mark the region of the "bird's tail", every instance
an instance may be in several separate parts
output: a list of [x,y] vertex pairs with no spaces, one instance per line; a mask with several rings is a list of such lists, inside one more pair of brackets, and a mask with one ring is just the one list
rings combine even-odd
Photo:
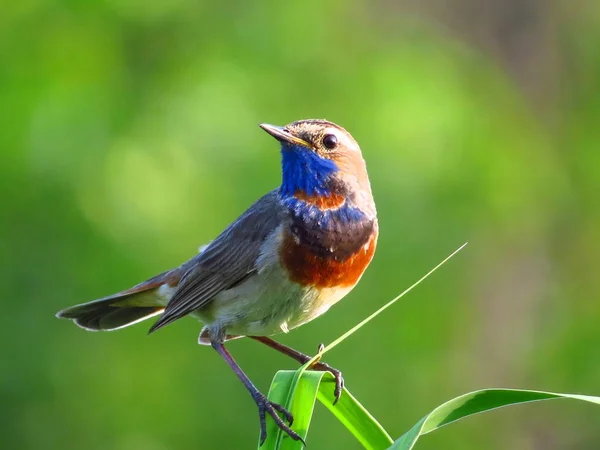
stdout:
[[162,313],[168,301],[170,293],[178,283],[186,267],[182,267],[163,273],[132,288],[107,297],[67,308],[58,312],[56,317],[74,320],[76,325],[91,331],[108,331],[123,328]]
[[157,306],[125,306],[121,304],[121,298],[115,298],[109,297],[67,308],[57,313],[58,318],[72,319],[78,326],[91,331],[110,331],[115,330],[129,326],[161,313],[165,307]]

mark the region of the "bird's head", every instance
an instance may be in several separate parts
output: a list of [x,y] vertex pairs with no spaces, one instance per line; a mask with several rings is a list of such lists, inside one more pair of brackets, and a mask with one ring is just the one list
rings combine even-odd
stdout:
[[280,191],[283,196],[304,196],[309,197],[328,196],[332,194],[354,195],[360,189],[370,197],[371,192],[365,165],[359,145],[345,129],[329,121],[312,119],[297,121],[283,127],[266,124],[260,125],[265,131],[277,139],[281,144],[283,178]]

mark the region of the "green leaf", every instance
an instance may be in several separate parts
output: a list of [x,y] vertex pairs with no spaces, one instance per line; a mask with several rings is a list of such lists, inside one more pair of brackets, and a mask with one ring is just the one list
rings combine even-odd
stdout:
[[[270,400],[280,404],[288,409],[294,416],[293,428],[305,441],[314,409],[315,401],[318,398],[358,440],[367,449],[377,450],[388,448],[393,441],[383,428],[345,388],[338,403],[333,406],[334,378],[329,372],[308,371],[278,371],[274,378],[268,396]],[[272,420],[267,420],[267,438],[261,450],[301,450],[303,446],[302,442],[293,440],[279,429]]]
[[568,398],[600,404],[600,397],[572,394],[565,394],[527,390],[503,389],[484,389],[460,396],[443,404],[424,417],[407,432],[395,442],[391,449],[396,450],[409,450],[413,448],[419,437],[451,423],[472,415],[511,405],[554,399]]
[[[319,398],[359,441],[366,449],[382,449],[387,448],[394,442],[383,428],[346,389],[344,391],[339,402],[333,406],[333,387],[328,392],[321,387],[326,383],[320,383],[325,376],[325,381],[334,379],[331,374],[306,370],[322,357],[325,352],[335,347],[393,304],[417,286],[466,246],[466,242],[408,288],[324,348],[308,362],[295,371],[279,371],[273,380],[268,396],[270,400],[283,406],[291,412],[295,420],[293,428],[305,441],[314,408],[315,398]],[[267,418],[267,437],[262,448],[266,450],[277,449],[303,449],[302,443],[294,440],[281,431],[273,421]]]
[[[337,404],[333,405],[334,397],[334,384],[322,383],[318,393],[318,398],[320,402],[326,406],[363,446],[366,449],[372,450],[381,449],[387,449],[393,441],[389,435],[379,423],[360,403],[346,388]],[[326,374],[333,381],[335,381],[331,373]]]

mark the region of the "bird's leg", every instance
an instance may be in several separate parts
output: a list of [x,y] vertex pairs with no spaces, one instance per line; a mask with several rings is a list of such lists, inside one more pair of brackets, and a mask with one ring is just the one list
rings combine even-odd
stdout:
[[[312,357],[289,347],[265,336],[249,336],[249,337],[262,343],[294,359],[303,365],[313,358]],[[313,364],[309,369],[320,371],[326,371],[331,373],[335,379],[335,388],[334,393],[335,399],[333,403],[337,403],[341,395],[344,385],[344,380],[341,371],[330,366],[324,362],[318,361]],[[322,344],[318,347],[322,349]]]
[[211,345],[227,363],[232,369],[250,393],[258,407],[260,424],[261,429],[260,436],[260,445],[263,444],[266,438],[266,412],[271,416],[279,428],[289,435],[293,440],[299,440],[304,442],[300,435],[293,431],[281,418],[278,413],[280,413],[291,425],[293,421],[293,415],[280,405],[268,400],[266,396],[259,391],[243,371],[224,346],[223,339],[216,339],[211,341]]

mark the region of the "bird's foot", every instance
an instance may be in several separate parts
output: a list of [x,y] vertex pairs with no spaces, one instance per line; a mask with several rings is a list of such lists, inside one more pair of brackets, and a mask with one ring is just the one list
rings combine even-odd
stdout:
[[[335,381],[334,398],[335,398],[333,404],[335,405],[339,400],[341,396],[344,386],[344,380],[341,371],[330,366],[319,359],[319,360],[310,366],[311,370],[321,371],[325,371],[331,373],[334,377]],[[320,355],[323,351],[325,347],[322,343],[318,345],[317,353]]]
[[319,361],[310,366],[310,370],[324,371],[328,372],[332,374],[335,380],[335,384],[334,395],[335,398],[333,404],[335,405],[339,400],[341,396],[344,386],[344,379],[341,371],[332,367],[326,363]]
[[[260,445],[262,446],[267,436],[266,427],[266,414],[268,413],[273,419],[279,428],[293,439],[302,441],[304,445],[305,443],[301,436],[290,428],[293,422],[293,417],[291,413],[281,405],[270,401],[263,394],[259,394],[255,399],[259,412],[260,428],[261,426],[260,437]],[[280,413],[289,424],[289,427],[280,416]]]

